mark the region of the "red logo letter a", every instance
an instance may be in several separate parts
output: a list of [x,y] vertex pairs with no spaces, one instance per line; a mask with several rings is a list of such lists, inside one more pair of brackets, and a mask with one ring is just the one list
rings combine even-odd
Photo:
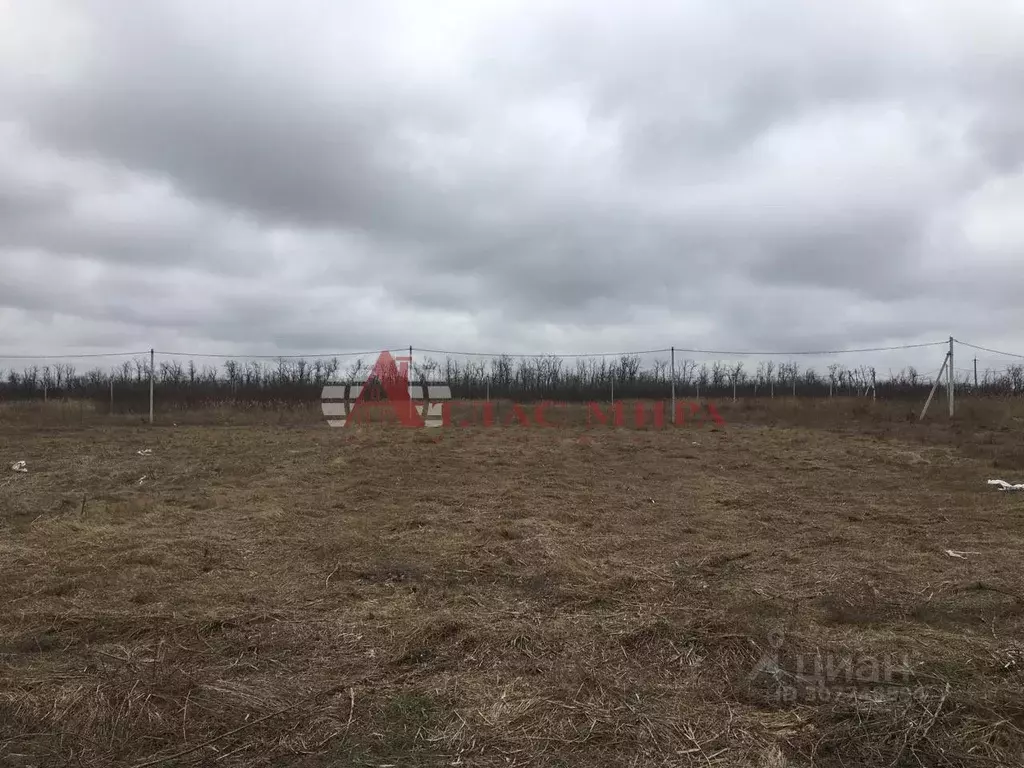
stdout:
[[[386,350],[381,353],[366,380],[367,385],[376,377],[381,383],[390,404],[394,410],[401,424],[408,427],[424,427],[425,423],[412,404],[408,387],[408,379],[400,374],[393,357]],[[364,386],[353,408],[361,402],[369,390],[368,386]]]

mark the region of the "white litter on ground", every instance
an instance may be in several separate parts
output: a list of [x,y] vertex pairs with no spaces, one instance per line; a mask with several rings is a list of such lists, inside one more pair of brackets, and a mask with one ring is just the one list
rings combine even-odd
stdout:
[[1001,491],[1024,491],[1024,483],[1012,484],[1000,479],[991,479],[986,482],[990,485],[998,486]]
[[979,552],[965,552],[948,549],[944,551],[947,556],[960,559],[967,559],[967,555],[972,554],[982,554]]
[[141,456],[145,456],[152,455],[152,449],[142,449],[137,451],[137,454]]
[[17,472],[28,472],[27,465],[26,461],[18,461],[11,466],[11,470]]

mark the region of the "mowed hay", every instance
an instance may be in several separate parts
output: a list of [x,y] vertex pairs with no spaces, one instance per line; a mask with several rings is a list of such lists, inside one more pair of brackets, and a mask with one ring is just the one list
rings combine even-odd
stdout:
[[0,458],[28,461],[29,473],[0,475],[0,666],[0,765],[321,766],[694,766],[1013,765],[1024,752],[1022,577],[1017,562],[1024,540],[1022,497],[984,485],[1016,451],[1011,432],[984,426],[921,425],[895,420],[766,426],[754,409],[723,405],[726,423],[660,430],[497,427],[427,431],[368,422],[345,428],[240,424],[217,426],[13,426],[0,433]]

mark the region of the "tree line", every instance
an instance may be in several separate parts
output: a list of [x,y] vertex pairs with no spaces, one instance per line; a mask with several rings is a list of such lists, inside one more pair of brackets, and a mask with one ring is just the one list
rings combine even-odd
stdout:
[[[639,355],[624,355],[614,359],[566,359],[552,356],[522,357],[504,356],[466,361],[451,357],[414,359],[410,369],[411,382],[446,382],[455,398],[574,401],[661,398],[671,390],[671,362],[660,358],[645,366]],[[217,366],[173,359],[157,362],[154,372],[155,397],[160,407],[201,407],[215,405],[279,406],[316,402],[326,383],[364,383],[377,360],[281,359],[275,361],[230,359]],[[820,370],[793,362],[700,362],[688,359],[676,363],[676,390],[679,397],[737,398],[770,396],[924,398],[935,380],[910,367],[881,375],[871,366],[848,367],[835,362]],[[0,371],[0,399],[17,400],[77,398],[109,403],[113,392],[114,409],[127,411],[148,409],[149,359],[136,358],[107,369],[96,367],[81,372],[69,362]],[[989,395],[1021,395],[1024,391],[1024,364],[998,371],[984,370],[975,384],[973,372],[962,372],[956,379],[957,390]]]

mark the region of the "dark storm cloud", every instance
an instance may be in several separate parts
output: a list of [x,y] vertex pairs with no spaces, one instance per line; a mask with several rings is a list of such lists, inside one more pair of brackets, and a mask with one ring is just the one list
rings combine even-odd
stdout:
[[[1007,255],[1024,242],[1010,212],[1024,199],[1021,185],[979,194],[1021,173],[1024,81],[1023,24],[1008,5],[777,2],[592,4],[344,3],[309,0],[293,3],[48,1],[6,12],[22,43],[0,60],[0,137],[9,151],[0,160],[0,305],[18,309],[34,345],[70,344],[65,331],[48,332],[44,313],[55,305],[82,319],[85,337],[108,340],[118,323],[174,344],[288,351],[392,344],[414,336],[426,345],[540,350],[687,343],[722,347],[862,346],[942,337],[961,328],[986,336],[983,307],[1004,324],[1020,320],[1024,273],[1007,269]],[[986,266],[1003,270],[997,291],[987,291]]]

